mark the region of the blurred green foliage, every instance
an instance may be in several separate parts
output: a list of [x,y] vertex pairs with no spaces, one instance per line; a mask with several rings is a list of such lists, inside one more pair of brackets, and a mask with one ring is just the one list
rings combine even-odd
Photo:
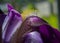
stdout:
[[52,3],[56,0],[46,0],[49,1],[51,3]]
[[53,27],[58,29],[58,16],[54,14],[50,14],[50,16],[49,17],[45,17],[44,15],[43,19],[45,20]]
[[[22,12],[21,8],[26,5],[32,4],[32,5],[37,2],[44,1],[42,0],[0,0],[0,1],[2,4],[7,3],[8,3],[12,4],[14,8],[20,12]],[[17,7],[16,8],[16,6],[17,6]]]

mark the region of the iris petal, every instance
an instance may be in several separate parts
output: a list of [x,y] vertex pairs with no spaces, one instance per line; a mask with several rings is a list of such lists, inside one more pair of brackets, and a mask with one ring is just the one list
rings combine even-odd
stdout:
[[35,31],[29,33],[25,36],[26,40],[25,38],[25,43],[43,43],[42,39],[39,32]]

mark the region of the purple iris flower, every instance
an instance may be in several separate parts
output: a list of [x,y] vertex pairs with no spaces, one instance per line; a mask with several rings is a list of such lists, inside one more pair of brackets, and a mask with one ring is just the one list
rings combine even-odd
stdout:
[[[33,26],[31,27],[32,29],[37,29],[35,31],[38,31],[41,34],[41,37],[43,41],[43,43],[60,43],[60,31],[59,31],[56,29],[52,27],[44,20],[39,17],[36,16],[32,16],[26,19],[28,21],[28,24],[30,22],[30,25]],[[26,43],[29,43],[30,42],[31,43],[31,41],[28,40],[27,38],[27,40]],[[27,36],[29,38],[30,36]],[[37,34],[36,36],[38,36]],[[31,39],[31,40],[33,40]],[[27,23],[26,24],[27,24]],[[33,28],[32,27],[33,27]],[[36,43],[37,43],[37,42]]]

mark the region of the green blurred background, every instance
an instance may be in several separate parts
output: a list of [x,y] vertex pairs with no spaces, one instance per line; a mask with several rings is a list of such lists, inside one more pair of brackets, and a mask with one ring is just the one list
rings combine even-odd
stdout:
[[[28,12],[27,11],[29,11],[29,13],[35,12],[37,16],[38,16],[44,19],[45,20],[53,27],[59,29],[59,27],[58,27],[58,11],[57,11],[57,1],[56,0],[0,0],[0,7],[7,14],[7,7],[6,6],[7,3],[10,3],[11,5],[13,5],[14,8],[19,11],[21,14],[24,13],[26,11],[26,14],[28,14]],[[35,12],[36,11],[36,12]]]

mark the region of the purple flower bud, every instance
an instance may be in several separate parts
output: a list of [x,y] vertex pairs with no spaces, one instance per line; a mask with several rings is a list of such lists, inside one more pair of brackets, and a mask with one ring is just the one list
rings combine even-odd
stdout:
[[15,9],[11,9],[13,8],[9,5],[8,6],[9,11],[9,15],[7,15],[5,19],[2,27],[3,31],[3,33],[2,37],[5,41],[9,42],[12,36],[15,32],[20,26],[22,22],[22,18],[19,12],[18,13]]

